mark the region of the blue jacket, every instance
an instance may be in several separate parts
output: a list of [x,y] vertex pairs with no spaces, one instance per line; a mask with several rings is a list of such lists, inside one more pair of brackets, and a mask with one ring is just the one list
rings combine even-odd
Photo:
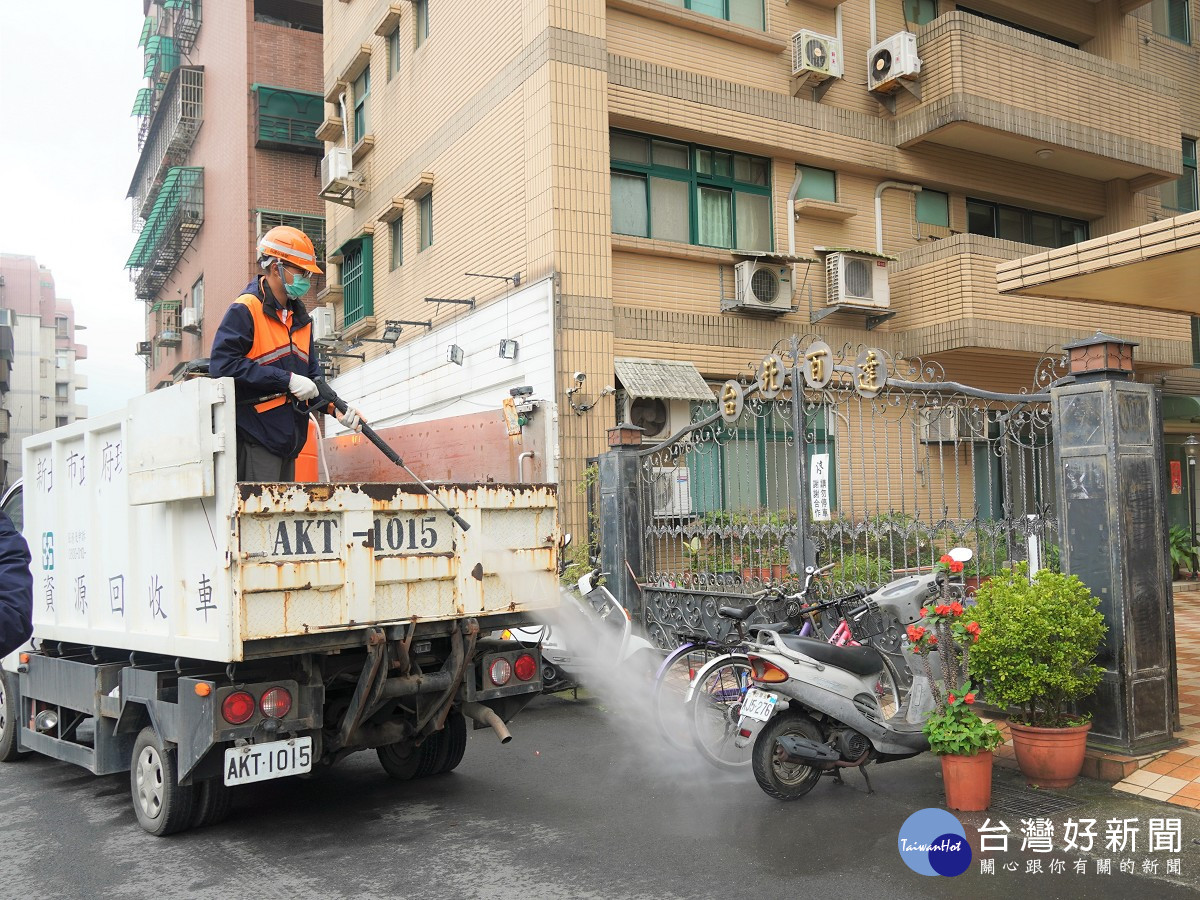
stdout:
[[[285,459],[297,457],[307,438],[307,417],[294,409],[287,393],[290,375],[296,373],[315,379],[323,376],[312,346],[310,316],[299,301],[288,300],[291,317],[286,331],[278,320],[279,305],[265,284],[265,279],[259,277],[246,286],[245,291],[227,310],[214,338],[210,361],[210,374],[214,377],[232,376],[235,380],[239,439],[246,439]],[[277,326],[269,329],[279,337],[256,334],[255,322],[264,323],[264,317]],[[284,400],[269,400],[282,393]]]
[[0,512],[0,656],[5,656],[24,644],[32,633],[32,576],[30,568],[30,552],[24,539],[7,516]]

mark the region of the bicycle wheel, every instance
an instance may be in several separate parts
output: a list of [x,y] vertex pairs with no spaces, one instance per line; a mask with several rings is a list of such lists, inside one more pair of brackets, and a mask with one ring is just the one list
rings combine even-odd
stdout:
[[674,750],[687,750],[691,746],[685,703],[688,689],[698,671],[715,658],[724,655],[724,651],[708,644],[687,643],[672,651],[659,667],[652,688],[652,710],[659,733]]
[[728,770],[738,770],[750,765],[753,747],[738,748],[734,745],[743,698],[750,685],[751,668],[748,657],[743,654],[730,654],[714,660],[697,673],[687,707],[687,719],[693,742],[703,757],[717,767]]

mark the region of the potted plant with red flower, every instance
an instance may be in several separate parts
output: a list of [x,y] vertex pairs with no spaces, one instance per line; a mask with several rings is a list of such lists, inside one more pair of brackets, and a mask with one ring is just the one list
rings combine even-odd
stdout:
[[[970,550],[958,548],[940,559],[936,567],[940,572],[941,593],[938,599],[924,608],[919,622],[908,626],[907,635],[913,650],[919,654],[937,706],[926,720],[923,730],[929,742],[931,752],[940,757],[948,807],[955,810],[982,811],[990,805],[993,751],[1003,738],[997,727],[979,716],[974,709],[976,695],[968,678],[969,649],[979,638],[981,628],[977,621],[966,616],[966,609],[960,600],[950,598],[948,576],[962,571],[964,562],[970,559]],[[941,688],[934,679],[929,657],[933,651],[939,654],[943,676]]]

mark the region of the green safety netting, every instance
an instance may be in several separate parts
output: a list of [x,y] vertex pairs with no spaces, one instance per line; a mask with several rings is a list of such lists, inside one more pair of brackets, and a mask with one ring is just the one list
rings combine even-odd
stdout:
[[153,105],[154,91],[150,88],[142,88],[138,90],[131,114],[135,116],[147,116],[151,114],[153,110]]
[[181,9],[191,5],[190,0],[164,0],[163,5],[163,9]]
[[150,213],[127,262],[125,268],[141,268],[151,260],[176,211],[188,190],[198,184],[202,176],[203,167],[173,167],[168,170]]
[[150,16],[146,16],[138,43],[138,46],[144,46],[154,30],[156,25],[155,19]]

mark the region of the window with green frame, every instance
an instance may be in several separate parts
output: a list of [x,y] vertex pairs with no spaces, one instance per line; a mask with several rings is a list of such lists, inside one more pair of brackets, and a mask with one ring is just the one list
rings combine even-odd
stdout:
[[419,225],[419,241],[418,250],[423,251],[432,245],[434,240],[433,223],[433,196],[432,191],[419,199],[418,203]]
[[803,165],[797,165],[796,169],[801,178],[797,198],[836,202],[837,196],[836,171]]
[[666,0],[667,3],[738,24],[761,30],[765,28],[764,19],[764,8],[763,0]]
[[390,223],[391,263],[391,271],[399,268],[403,263],[403,217],[399,216]]
[[356,79],[353,86],[354,116],[354,133],[353,137],[355,144],[369,133],[368,100],[370,89],[370,69],[369,64]]
[[[717,423],[717,440],[698,444],[686,456],[693,513],[700,514],[723,509],[739,513],[755,510],[786,511],[795,505],[797,491],[793,443],[789,442],[789,429],[777,409],[771,415],[760,417],[747,412],[733,426]],[[837,500],[835,440],[827,430],[825,410],[819,409],[808,413],[808,425],[815,438],[807,447],[808,462],[816,454],[830,454],[829,496],[830,508],[836,508]],[[715,403],[693,404],[693,422],[716,411]]]
[[387,80],[389,81],[398,74],[400,61],[400,30],[398,25],[389,32],[387,37],[388,59]]
[[343,258],[341,265],[342,300],[343,306],[343,328],[348,327],[363,319],[373,315],[373,264],[372,237],[368,235],[349,242],[339,250]]
[[1192,316],[1191,321],[1192,366],[1196,368],[1200,368],[1200,317]]
[[1200,192],[1198,192],[1197,139],[1184,137],[1182,141],[1182,158],[1183,172],[1179,179],[1161,186],[1160,191],[1160,199],[1164,208],[1175,213],[1196,211],[1200,206]]
[[1057,248],[1087,240],[1089,236],[1089,224],[1084,221],[1028,209],[967,198],[968,232],[1046,247]]
[[1151,0],[1151,12],[1152,28],[1155,33],[1186,44],[1190,44],[1190,6],[1188,0]]
[[628,132],[610,132],[612,224],[615,233],[717,247],[760,250],[772,250],[770,159]]

